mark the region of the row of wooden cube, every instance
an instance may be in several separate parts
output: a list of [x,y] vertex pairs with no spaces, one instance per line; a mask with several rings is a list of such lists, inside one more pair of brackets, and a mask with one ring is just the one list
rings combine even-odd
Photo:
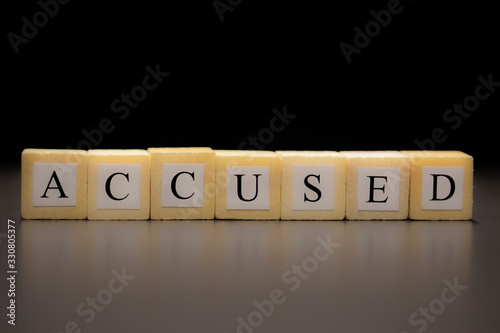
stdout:
[[22,154],[22,189],[21,212],[24,219],[160,219],[242,219],[329,220],[353,219],[360,220],[423,219],[428,220],[467,220],[472,218],[472,185],[473,161],[471,156],[459,151],[277,151],[213,150],[209,148],[150,148],[146,150],[61,150],[25,149]]

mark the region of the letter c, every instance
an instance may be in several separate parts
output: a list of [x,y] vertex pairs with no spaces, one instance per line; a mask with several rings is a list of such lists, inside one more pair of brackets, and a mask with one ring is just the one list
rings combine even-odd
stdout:
[[451,291],[447,288],[444,288],[441,293],[441,297],[442,301],[448,304],[450,304],[452,303],[456,300],[456,296],[451,296],[453,297],[449,298],[445,295],[447,291]]
[[107,194],[111,199],[119,201],[122,200],[126,199],[128,197],[129,193],[125,196],[121,198],[116,198],[111,192],[111,180],[117,175],[121,175],[125,177],[128,182],[129,180],[129,175],[128,173],[126,174],[118,172],[109,176],[107,180],[106,179],[105,189]]
[[190,195],[186,197],[181,196],[177,191],[176,187],[176,183],[179,176],[183,174],[187,174],[190,175],[193,180],[195,180],[194,172],[188,173],[190,172],[184,171],[183,172],[177,173],[172,179],[171,186],[171,190],[176,198],[185,200],[191,198],[194,194],[194,192]]
[[278,119],[277,117],[273,117],[270,121],[270,127],[272,131],[278,133],[284,130],[285,126],[283,123],[280,127],[276,126],[276,122]]
[[118,281],[117,280],[116,278],[112,278],[109,282],[108,285],[108,289],[114,294],[120,293],[124,288],[124,286],[120,286],[119,288],[115,288],[114,283]]
[[151,79],[151,76],[148,74],[144,76],[143,81],[143,85],[146,89],[150,91],[153,90],[158,87],[158,82],[154,82],[153,84],[149,84],[148,80]]

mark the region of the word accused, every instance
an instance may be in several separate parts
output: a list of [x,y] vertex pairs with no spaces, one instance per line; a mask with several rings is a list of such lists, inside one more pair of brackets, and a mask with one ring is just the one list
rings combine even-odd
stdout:
[[215,150],[208,148],[150,148],[146,150],[63,150],[25,149],[22,154],[22,194],[21,211],[23,219],[68,219],[115,220],[218,219],[309,220],[392,220],[396,219],[441,220],[470,220],[472,216],[472,186],[473,160],[470,155],[457,151],[281,151]]

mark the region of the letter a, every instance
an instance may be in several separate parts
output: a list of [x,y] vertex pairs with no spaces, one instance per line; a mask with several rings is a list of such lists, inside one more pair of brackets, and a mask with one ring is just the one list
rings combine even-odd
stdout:
[[224,19],[224,14],[227,10],[228,11],[232,12],[234,9],[233,7],[219,0],[215,0],[213,3],[213,5],[221,21],[221,23]]
[[[59,179],[55,171],[53,171],[53,172],[44,193],[41,197],[42,198],[48,198],[46,194],[49,189],[58,189],[60,193],[59,199],[60,198],[68,198],[65,193],[63,189]],[[52,180],[54,180],[57,186],[55,187],[51,187]]]
[[341,42],[340,45],[339,45],[345,58],[346,58],[347,63],[350,64],[352,60],[351,57],[351,55],[355,53],[358,54],[362,51],[360,49],[345,42]]
[[9,32],[7,36],[15,53],[17,54],[19,51],[19,45],[23,44],[27,44],[29,40],[19,35],[12,32]]

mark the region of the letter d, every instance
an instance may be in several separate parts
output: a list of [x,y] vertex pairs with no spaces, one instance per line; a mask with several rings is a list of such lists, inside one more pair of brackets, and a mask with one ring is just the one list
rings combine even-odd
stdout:
[[382,27],[386,27],[391,21],[391,14],[386,10],[380,10],[378,13],[373,10],[370,13]]
[[[429,200],[434,201],[442,201],[447,200],[453,196],[455,192],[455,182],[453,178],[451,176],[443,174],[430,174],[433,178],[433,197]],[[444,177],[449,181],[450,189],[448,195],[442,198],[437,198],[438,177]]]
[[[253,329],[240,315],[237,319],[237,320],[239,324],[236,331],[238,332],[236,333],[253,333],[254,330]],[[241,329],[245,329],[244,331]]]
[[82,129],[82,134],[84,134],[90,141],[94,146],[94,147],[98,146],[102,143],[103,139],[103,135],[101,131],[98,129],[93,129],[89,131],[88,132],[85,128],[83,131]]
[[[258,310],[267,317],[269,318],[272,314],[274,311],[274,304],[272,301],[268,300],[264,300],[260,303],[256,301],[253,302],[253,303]],[[267,304],[267,309],[266,307]]]
[[424,139],[421,141],[417,139],[414,142],[420,149],[425,150],[435,150],[436,147],[434,141],[433,141],[430,139]]
[[23,25],[21,31],[22,35],[26,38],[32,38],[36,36],[38,32],[38,28],[32,23],[24,16],[21,19],[24,24]]
[[39,3],[38,4],[51,18],[53,17],[58,13],[59,9],[59,4],[55,1],[57,0],[49,0],[46,2],[45,3],[41,0],[37,2]]
[[354,30],[356,33],[354,37],[354,44],[359,48],[363,48],[369,45],[369,44],[371,40],[370,39],[358,26],[354,27]]

